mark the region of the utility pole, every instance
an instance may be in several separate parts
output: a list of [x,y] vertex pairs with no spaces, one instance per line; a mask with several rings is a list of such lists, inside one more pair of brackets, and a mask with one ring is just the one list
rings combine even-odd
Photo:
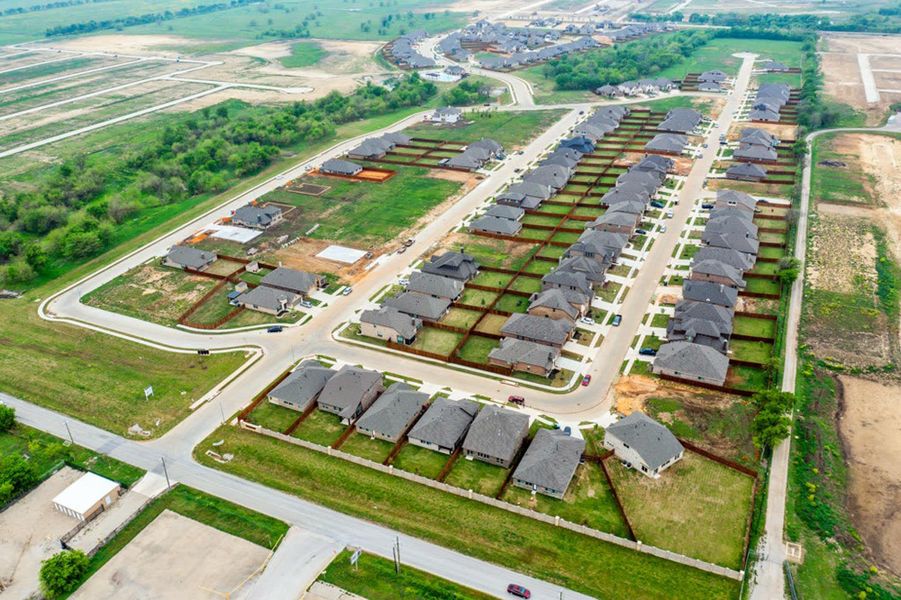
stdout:
[[224,414],[224,410],[223,408],[221,398],[218,404],[219,404],[220,413],[221,417],[221,423],[225,425],[226,419]]
[[164,472],[165,477],[167,484],[167,490],[171,489],[171,484],[169,478],[165,461],[163,457],[161,457],[161,461]]
[[395,564],[395,568],[396,574],[400,574],[400,549],[399,536],[397,536],[395,544],[393,550]]
[[64,421],[64,422],[69,438],[70,441],[73,446],[75,445],[74,438],[72,434],[71,430],[67,421]]

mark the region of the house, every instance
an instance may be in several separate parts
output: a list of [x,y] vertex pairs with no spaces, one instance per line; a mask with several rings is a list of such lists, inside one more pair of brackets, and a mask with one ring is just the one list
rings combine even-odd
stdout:
[[277,289],[266,286],[260,285],[239,295],[235,300],[236,304],[245,308],[277,316],[281,316],[291,310],[302,300],[301,296],[292,292]]
[[[616,187],[622,189],[643,189],[650,195],[654,194],[662,183],[663,178],[661,174],[643,170],[630,170],[619,175],[616,181]],[[676,136],[680,138],[685,136]]]
[[671,342],[678,341],[686,341],[711,347],[723,354],[727,353],[730,339],[732,334],[734,313],[732,309],[704,302],[683,299],[677,304],[674,315],[667,324],[667,340]]
[[485,216],[506,219],[516,221],[520,221],[526,212],[522,208],[506,205],[494,204],[485,212]]
[[768,145],[754,144],[742,142],[733,154],[733,159],[751,162],[768,162],[770,163],[778,161],[778,153],[774,148]]
[[464,77],[468,75],[468,74],[464,68],[458,65],[450,65],[444,68],[444,72],[449,75],[457,77]]
[[328,159],[320,166],[319,170],[320,174],[346,176],[356,176],[363,170],[362,166],[354,162],[338,159]]
[[691,300],[711,303],[731,309],[735,308],[738,294],[738,290],[734,288],[726,286],[722,284],[705,281],[685,280],[683,283],[683,298],[687,300]]
[[551,318],[552,319],[566,319],[573,323],[578,318],[583,315],[590,305],[584,303],[578,307],[572,305],[564,293],[558,288],[551,287],[541,292],[535,293],[530,297],[530,302],[527,313],[534,316]]
[[654,373],[719,386],[724,384],[728,370],[728,358],[713,348],[700,344],[683,341],[666,342],[660,347],[654,360],[652,369]]
[[612,207],[620,203],[638,203],[644,207],[650,199],[651,194],[643,187],[638,184],[628,184],[621,186],[615,186],[605,193],[598,203],[604,206]]
[[468,459],[474,459],[505,468],[510,468],[529,432],[529,419],[527,415],[502,408],[496,405],[490,404],[482,408],[473,421],[463,443],[463,449]]
[[777,147],[781,142],[776,136],[764,130],[757,128],[746,128],[741,131],[739,140],[741,143],[745,143],[763,145],[773,148]]
[[268,402],[296,411],[302,412],[314,404],[328,381],[337,371],[323,366],[318,361],[308,360],[303,362],[267,395]]
[[464,283],[458,280],[422,272],[417,271],[411,274],[409,281],[406,287],[406,291],[413,292],[430,296],[437,298],[442,298],[454,301],[462,294],[464,287]]
[[408,433],[408,441],[415,445],[446,454],[451,454],[460,446],[476,415],[479,410],[480,404],[474,400],[464,399],[456,401],[442,397],[438,397]]
[[746,283],[742,276],[742,272],[733,266],[719,261],[711,260],[704,260],[700,261],[692,261],[690,279],[698,281],[706,281],[724,285],[738,289],[745,289]]
[[231,219],[234,224],[256,229],[267,229],[280,223],[283,219],[283,212],[281,208],[271,205],[258,206],[251,203],[236,210],[233,214]]
[[725,175],[727,179],[741,180],[746,181],[759,182],[767,177],[767,170],[757,164],[746,162],[731,165],[726,171]]
[[789,72],[791,68],[780,62],[772,60],[768,60],[763,62],[760,68],[766,72]]
[[600,96],[604,96],[610,98],[622,95],[623,92],[617,87],[612,85],[607,84],[599,87],[594,90],[594,93]]
[[697,251],[693,259],[694,261],[709,260],[715,260],[730,265],[743,272],[751,269],[755,261],[755,255],[728,248],[706,246]]
[[548,186],[530,182],[520,182],[512,185],[503,193],[496,198],[497,204],[509,206],[526,210],[538,208],[543,200],[549,199],[552,194],[552,189]]
[[703,82],[715,82],[720,83],[726,80],[727,76],[725,73],[719,70],[711,70],[702,72],[698,77],[698,81]]
[[725,248],[734,250],[755,256],[759,253],[759,241],[754,237],[728,232],[723,232],[705,229],[701,238],[702,243],[708,246],[719,248]]
[[413,292],[403,292],[384,301],[384,306],[395,308],[401,312],[428,322],[438,321],[446,315],[450,308],[451,304],[451,300]]
[[747,193],[725,189],[721,189],[717,191],[715,209],[726,208],[737,208],[751,215],[756,211],[757,199]]
[[283,267],[279,267],[264,276],[260,281],[260,285],[280,290],[294,293],[302,296],[309,297],[311,293],[317,289],[325,286],[325,279],[320,275]]
[[659,152],[669,154],[681,154],[688,144],[688,139],[685,135],[663,133],[657,135],[645,144],[644,149],[650,152]]
[[482,138],[467,145],[467,149],[477,149],[486,151],[488,154],[488,158],[498,158],[502,157],[504,153],[503,146],[495,140],[488,138]]
[[438,256],[432,256],[421,268],[422,272],[448,277],[462,281],[468,281],[474,277],[478,272],[479,265],[472,256],[461,252],[456,252],[450,251]]
[[705,233],[719,233],[737,237],[751,238],[757,241],[758,230],[758,226],[743,213],[734,214],[725,214],[721,211],[715,216],[711,216],[705,226]]
[[606,429],[603,443],[606,448],[612,451],[626,466],[655,479],[665,470],[683,457],[684,448],[669,429],[641,412],[635,411],[626,417],[611,425]]
[[82,522],[90,520],[111,506],[119,497],[121,490],[120,484],[90,472],[87,472],[67,487],[52,500],[53,506],[59,511]]
[[618,213],[623,213],[631,215],[640,221],[640,219],[648,205],[646,201],[645,202],[630,200],[632,201],[620,201],[610,205],[606,212],[611,214]]
[[461,109],[456,107],[439,107],[427,117],[428,121],[433,123],[450,124],[456,124],[462,119],[463,113]]
[[585,447],[585,440],[570,437],[561,430],[539,429],[513,474],[512,481],[515,486],[560,499],[563,498],[581,460]]
[[429,395],[418,391],[406,383],[400,382],[395,382],[367,409],[355,424],[356,430],[360,433],[375,438],[394,443],[398,442],[407,431],[415,420],[425,411],[429,401]]
[[569,169],[574,169],[578,163],[578,159],[571,158],[564,155],[553,153],[540,162],[540,166],[557,165]]
[[613,263],[617,262],[622,251],[626,246],[628,242],[627,236],[622,234],[603,231],[586,230],[579,238],[577,242],[571,245],[563,256],[584,256],[604,262]]
[[518,313],[510,316],[501,328],[500,333],[505,336],[561,348],[570,338],[574,330],[574,326],[572,322],[566,319],[556,319],[526,314]]
[[383,158],[388,151],[394,147],[389,141],[378,138],[368,138],[356,147],[347,152],[348,157],[360,159],[378,159]]
[[360,316],[360,333],[364,336],[393,341],[397,343],[408,345],[412,343],[422,326],[422,320],[402,312],[393,307],[383,306],[377,309],[363,311]]
[[463,152],[452,157],[443,162],[443,166],[466,170],[475,170],[481,167],[487,159],[487,152],[481,150],[477,148],[466,148]]
[[331,377],[319,395],[318,404],[319,409],[339,416],[344,424],[349,425],[367,409],[371,406],[375,399],[384,389],[382,377],[380,373],[345,364],[336,374]]
[[166,266],[181,269],[189,269],[197,271],[203,271],[219,258],[217,253],[198,249],[189,246],[177,245],[172,247],[163,259],[163,265]]
[[631,236],[641,219],[641,215],[625,212],[608,211],[586,225],[586,229],[622,234]]
[[505,337],[500,341],[500,345],[489,352],[488,364],[510,368],[515,371],[526,372],[547,377],[556,367],[556,362],[560,355],[560,348],[528,341]]
[[606,281],[606,272],[610,265],[609,263],[602,262],[583,256],[563,257],[558,266],[554,272],[559,273],[578,273],[582,275],[589,286],[589,289],[604,285]]
[[575,149],[584,154],[589,154],[593,152],[595,148],[595,142],[587,137],[583,136],[575,136],[563,140],[559,143],[559,147]]
[[698,91],[705,92],[715,93],[723,91],[721,84],[716,82],[700,82],[697,87]]
[[653,172],[662,180],[666,175],[675,165],[675,161],[668,157],[657,155],[647,155],[629,169],[631,170]]
[[523,182],[534,183],[549,187],[555,190],[560,190],[567,184],[572,174],[571,170],[558,165],[547,165],[535,168],[523,177]]
[[472,221],[469,226],[470,231],[509,236],[514,236],[518,234],[522,228],[522,223],[519,221],[485,215]]
[[674,108],[667,112],[666,118],[657,126],[657,130],[666,132],[677,133],[687,133],[695,129],[702,122],[702,116],[698,111],[688,108]]

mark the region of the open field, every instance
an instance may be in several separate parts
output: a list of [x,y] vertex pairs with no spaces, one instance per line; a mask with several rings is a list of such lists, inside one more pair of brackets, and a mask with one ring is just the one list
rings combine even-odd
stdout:
[[770,59],[779,61],[794,67],[800,67],[801,55],[801,43],[792,41],[768,40],[733,38],[715,38],[703,46],[695,50],[687,60],[679,64],[662,70],[656,75],[674,79],[682,79],[687,73],[699,73],[710,70],[720,70],[732,76],[736,75],[741,64],[741,59],[731,55],[738,52],[749,52],[758,54],[760,59]]
[[559,119],[566,112],[563,110],[541,110],[537,111],[513,112],[478,112],[465,114],[467,125],[448,127],[424,123],[406,128],[405,133],[411,136],[448,141],[473,141],[486,137],[499,142],[507,152],[526,146],[529,142]]
[[[870,36],[865,34],[827,33],[821,37],[819,48],[821,52],[821,64],[824,75],[824,91],[827,98],[850,106],[857,111],[865,115],[865,123],[871,126],[882,122],[891,103],[899,101],[899,97],[897,93],[879,92],[879,101],[869,103],[862,83],[858,53],[871,54],[892,54],[896,56],[874,57],[869,58],[871,69],[901,69],[901,59],[896,38],[891,36]],[[897,74],[876,71],[872,73],[877,89],[899,89],[898,83],[891,78]]]
[[299,68],[311,66],[317,64],[327,56],[327,52],[315,42],[299,42],[291,45],[291,52],[289,56],[280,58],[280,63],[287,68]]
[[[242,476],[351,514],[365,518],[470,554],[477,557],[517,569],[597,597],[620,593],[633,597],[668,598],[677,593],[681,598],[733,598],[739,587],[735,582],[597,541],[444,493],[380,474],[366,468],[231,427],[222,427],[196,449],[196,458],[204,464]],[[212,441],[225,439],[225,445],[218,450],[235,454],[235,460],[223,466],[203,454]]]
[[[136,423],[156,438],[189,414],[189,406],[241,365],[245,359],[244,354],[234,352],[209,356],[173,353],[151,348],[82,328],[42,321],[36,314],[36,305],[23,299],[0,302],[0,319],[4,324],[0,349],[0,389],[12,395],[68,414],[121,435],[127,435],[127,429]],[[142,389],[147,385],[154,385],[154,397],[145,402]]]
[[400,573],[396,573],[394,563],[390,560],[369,554],[364,554],[360,556],[356,565],[350,566],[351,551],[344,551],[336,556],[334,560],[319,577],[318,581],[329,583],[349,592],[370,600],[418,600],[424,598],[469,600],[487,600],[492,597],[456,584],[408,566],[403,566]]
[[626,513],[639,539],[647,543],[736,569],[741,566],[745,528],[750,511],[753,480],[749,477],[687,450],[683,459],[662,473],[659,479],[653,479],[624,466],[615,459],[608,459],[607,466]]

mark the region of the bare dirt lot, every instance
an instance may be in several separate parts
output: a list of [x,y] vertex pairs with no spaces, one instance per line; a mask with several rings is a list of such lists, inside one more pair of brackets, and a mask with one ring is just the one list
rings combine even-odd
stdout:
[[874,294],[876,281],[875,261],[877,257],[875,239],[865,223],[828,214],[821,214],[819,220],[812,228],[810,260],[808,262],[808,282],[812,287],[833,292],[852,293],[856,290],[862,290],[866,294]]
[[167,510],[159,516],[84,584],[72,597],[85,599],[104,598],[130,599],[169,598],[223,598],[238,590],[261,566],[268,556],[268,551],[264,548]]
[[733,141],[739,139],[742,130],[748,128],[754,128],[763,130],[775,136],[784,142],[793,142],[797,137],[797,125],[774,123],[737,123],[732,128],[727,137]]
[[2,598],[28,598],[39,590],[38,573],[42,561],[60,551],[59,538],[76,525],[77,521],[53,508],[51,500],[83,474],[66,466],[41,484],[41,485],[0,514],[0,592]]
[[[880,102],[871,104],[867,103],[859,67],[857,54],[894,54],[901,55],[901,38],[894,36],[881,37],[830,33],[823,36],[820,49],[826,52],[822,56],[822,69],[825,76],[824,90],[828,96],[865,112],[867,116],[867,124],[874,125],[880,121],[891,103],[899,99],[898,94],[880,93]],[[871,68],[897,68],[899,58],[887,57],[871,57]],[[896,87],[885,78],[892,74],[873,72],[877,87],[889,89]]]
[[848,493],[848,504],[852,519],[863,540],[882,568],[887,568],[897,576],[901,575],[901,463],[898,459],[901,454],[901,411],[899,405],[901,385],[887,385],[852,377],[839,377],[844,394],[839,419],[839,428],[849,468],[850,482]]

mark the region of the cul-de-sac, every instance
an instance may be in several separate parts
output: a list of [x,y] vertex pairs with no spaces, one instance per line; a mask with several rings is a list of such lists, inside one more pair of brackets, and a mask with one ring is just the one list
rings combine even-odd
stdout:
[[901,3],[895,0],[163,0],[0,0],[0,599],[482,600],[507,599],[891,600],[901,595]]

